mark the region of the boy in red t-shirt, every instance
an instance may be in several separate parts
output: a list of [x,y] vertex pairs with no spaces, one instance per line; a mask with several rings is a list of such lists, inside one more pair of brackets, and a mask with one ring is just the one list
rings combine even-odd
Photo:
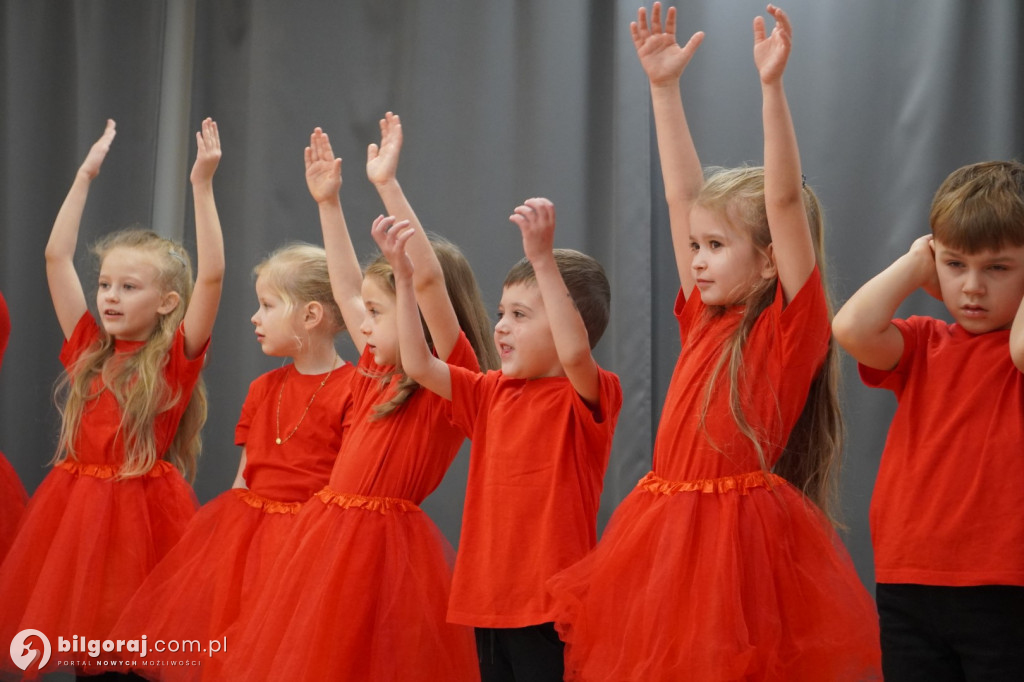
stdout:
[[518,207],[509,219],[520,227],[526,256],[507,275],[494,333],[502,370],[482,374],[446,364],[428,353],[410,281],[412,268],[402,249],[411,232],[394,227],[381,247],[394,269],[398,296],[400,350],[404,371],[422,386],[452,401],[452,421],[473,440],[460,543],[448,611],[448,622],[476,626],[482,680],[563,680],[563,646],[553,626],[555,605],[544,585],[552,575],[582,558],[596,544],[596,515],[622,396],[618,376],[600,368],[590,352],[607,326],[610,288],[601,264],[580,252],[552,248],[556,209],[548,199],[533,198]]
[[[931,207],[932,234],[917,239],[906,254],[856,292],[833,319],[834,338],[857,360],[865,384],[894,391],[897,401],[870,508],[885,681],[911,680],[1024,679],[1024,516],[1020,506],[1024,477],[1024,163],[996,161],[969,165],[954,171],[939,187]],[[919,287],[943,300],[955,323],[924,317],[891,320],[899,305]]]

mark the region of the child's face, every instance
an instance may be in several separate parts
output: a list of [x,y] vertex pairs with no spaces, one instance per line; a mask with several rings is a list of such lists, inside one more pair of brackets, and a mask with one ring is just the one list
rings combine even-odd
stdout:
[[375,362],[380,365],[395,365],[399,363],[398,344],[398,336],[395,295],[377,277],[367,275],[362,281],[362,294],[366,315],[359,331],[364,335],[368,347],[373,354]]
[[161,316],[170,312],[176,307],[178,300],[177,294],[165,292],[158,282],[159,270],[151,255],[143,251],[120,247],[108,251],[101,263],[96,300],[98,313],[105,331],[113,338],[130,341],[146,341],[157,326]]
[[293,357],[298,350],[302,332],[301,319],[302,310],[299,306],[289,311],[285,302],[275,289],[269,285],[263,275],[257,278],[255,287],[260,307],[250,319],[254,326],[257,340],[266,355],[278,357]]
[[1010,328],[1024,295],[1024,246],[1005,247],[996,251],[989,250],[972,254],[962,253],[946,246],[935,239],[934,244],[936,269],[944,303],[958,324],[971,333],[978,334]]
[[691,271],[705,305],[727,306],[742,303],[763,280],[774,275],[774,269],[769,258],[756,249],[748,232],[735,227],[721,215],[698,205],[690,211],[690,247],[692,252]]
[[517,283],[504,288],[498,311],[498,319],[494,331],[494,340],[499,356],[503,374],[510,377],[527,379],[565,375],[558,357],[550,325],[539,289],[535,283]]

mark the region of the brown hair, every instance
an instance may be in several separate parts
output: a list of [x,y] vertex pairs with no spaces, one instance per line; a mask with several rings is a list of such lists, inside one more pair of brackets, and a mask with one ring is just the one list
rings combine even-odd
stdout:
[[[439,261],[444,277],[447,292],[460,326],[474,350],[481,370],[486,371],[500,366],[490,332],[490,323],[477,282],[471,267],[459,248],[449,241],[435,234],[428,234],[433,250]],[[403,373],[399,364],[390,372],[379,377],[384,386],[395,376],[400,376],[393,398],[375,406],[375,419],[388,416],[399,408],[420,385]],[[364,277],[373,277],[382,287],[393,295],[396,291],[393,271],[383,255],[379,255],[364,269]],[[433,347],[429,332],[424,322],[424,330],[429,346]]]
[[[586,327],[591,349],[595,347],[606,329],[610,315],[610,286],[603,267],[596,259],[573,249],[553,249],[554,258],[560,274]],[[536,277],[532,264],[524,257],[514,265],[506,276],[503,287],[522,283],[535,285]]]
[[117,478],[138,477],[150,471],[162,455],[157,450],[154,426],[157,415],[184,399],[188,404],[167,453],[167,459],[179,469],[186,478],[193,480],[201,444],[201,429],[207,417],[207,402],[204,381],[199,377],[190,397],[172,393],[163,376],[169,352],[190,300],[193,285],[191,263],[187,252],[179,245],[148,230],[130,228],[105,236],[91,249],[101,262],[113,250],[118,248],[136,251],[140,257],[151,258],[158,271],[156,283],[165,292],[176,292],[181,299],[173,311],[161,316],[149,338],[137,351],[123,356],[114,354],[114,340],[100,325],[100,338],[61,375],[56,388],[56,396],[62,419],[61,431],[54,463],[77,458],[73,445],[86,404],[99,394],[91,389],[95,380],[101,379],[102,389],[111,390],[122,412],[120,431],[124,443],[126,458]]
[[930,223],[935,239],[950,248],[972,254],[988,250],[996,251],[1006,246],[1024,246],[1024,165],[1016,161],[990,161],[963,166],[952,172],[939,187],[933,198],[930,215]]
[[[838,349],[834,340],[830,337],[825,361],[812,383],[801,414],[773,471],[800,489],[838,526],[838,474],[840,470],[844,428],[839,402],[840,367]],[[765,255],[771,242],[764,197],[764,167],[742,167],[733,169],[715,169],[698,195],[697,204],[724,216],[734,225],[748,231],[756,250]],[[745,382],[757,379],[743,375],[743,349],[748,336],[761,313],[774,302],[778,277],[760,282],[746,298],[742,321],[726,343],[708,384],[701,421],[704,425],[711,394],[722,372],[729,374],[730,412],[741,433],[753,443],[764,470],[768,467],[757,430],[749,424],[743,412],[740,391]],[[824,222],[820,204],[812,189],[805,185],[803,189],[803,202],[814,244],[817,263],[825,291],[830,318],[832,306],[825,275]],[[721,314],[725,308],[714,307],[711,314]]]

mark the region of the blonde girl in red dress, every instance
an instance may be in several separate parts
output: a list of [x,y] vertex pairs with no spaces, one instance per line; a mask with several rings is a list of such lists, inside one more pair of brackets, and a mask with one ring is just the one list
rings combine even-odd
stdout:
[[[16,472],[4,455],[0,451],[0,562],[2,562],[12,542],[24,511],[27,494]],[[11,331],[11,325],[7,303],[0,292],[0,368]]]
[[[204,679],[279,680],[473,681],[479,677],[472,629],[445,623],[453,556],[447,541],[418,505],[438,486],[464,438],[448,421],[445,401],[405,377],[398,352],[394,274],[381,256],[361,273],[337,197],[341,185],[340,160],[334,157],[327,135],[317,128],[306,151],[307,182],[319,209],[335,296],[361,356],[353,383],[352,425],[344,439],[328,484],[300,512],[295,537],[288,543],[268,585],[227,636],[230,652],[223,669],[215,665]],[[390,114],[381,121],[382,144],[370,146],[367,172],[373,182],[380,164],[388,166],[378,187],[388,210],[415,227],[408,252],[425,275],[416,281],[416,297],[438,358],[473,369],[490,362],[489,323],[469,264],[451,244],[429,241],[393,176],[401,143],[400,120]],[[394,224],[395,217],[378,217],[375,231]]]
[[783,11],[768,5],[776,28],[767,36],[763,17],[754,20],[754,56],[763,95],[764,167],[724,170],[705,180],[683,113],[678,80],[704,35],[697,32],[684,47],[675,41],[676,15],[672,7],[663,21],[660,4],[654,3],[650,24],[643,8],[631,28],[638,55],[649,80],[676,259],[682,285],[675,307],[682,347],[668,391],[654,449],[653,468],[619,506],[595,551],[548,583],[564,606],[557,626],[566,643],[566,680],[722,681],[747,680],[852,682],[879,678],[878,626],[873,603],[829,521],[842,434],[836,387],[836,349],[830,339],[829,308],[822,280],[822,219],[816,196],[802,182],[798,147],[781,79],[792,44],[790,23]]
[[[60,385],[62,425],[55,465],[30,500],[21,528],[0,570],[0,640],[9,641],[24,628],[38,629],[54,641],[52,656],[44,671],[69,669],[90,656],[58,650],[56,637],[105,639],[132,594],[165,553],[178,541],[197,504],[185,477],[193,474],[206,412],[205,392],[199,379],[220,299],[225,251],[211,182],[222,154],[216,123],[207,118],[196,136],[199,151],[192,170],[198,262],[194,284],[189,256],[181,246],[146,230],[132,229],[110,234],[94,248],[100,262],[96,301],[98,321],[89,310],[73,259],[88,191],[116,136],[113,119],[87,155],[56,218],[46,250],[47,276],[57,317],[66,340],[60,356],[66,370]],[[29,678],[38,673],[38,659],[25,673]],[[89,665],[79,671],[93,674],[97,666]]]
[[[258,309],[252,317],[256,338],[265,354],[293,361],[256,379],[250,386],[235,433],[243,454],[234,486],[199,509],[182,538],[146,579],[115,626],[112,639],[132,639],[145,632],[151,639],[200,641],[204,644],[219,639],[238,616],[242,606],[256,598],[292,529],[302,504],[326,484],[342,441],[346,414],[351,404],[350,381],[356,368],[339,357],[334,346],[337,335],[345,329],[341,313],[333,298],[324,248],[295,242],[277,250],[255,268]],[[203,664],[211,655],[226,656],[222,643],[218,652],[155,652],[147,658],[165,664],[135,667],[150,680],[189,680],[201,678]]]

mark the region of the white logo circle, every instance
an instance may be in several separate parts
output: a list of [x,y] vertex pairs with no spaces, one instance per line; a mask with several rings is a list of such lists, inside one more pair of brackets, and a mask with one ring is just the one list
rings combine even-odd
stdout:
[[43,650],[36,669],[42,669],[50,659],[51,647],[49,640],[42,632],[34,629],[25,629],[16,634],[10,645],[10,654],[13,661],[22,671],[26,670],[40,655],[38,650],[28,645],[25,641],[32,636],[36,636],[42,640]]

